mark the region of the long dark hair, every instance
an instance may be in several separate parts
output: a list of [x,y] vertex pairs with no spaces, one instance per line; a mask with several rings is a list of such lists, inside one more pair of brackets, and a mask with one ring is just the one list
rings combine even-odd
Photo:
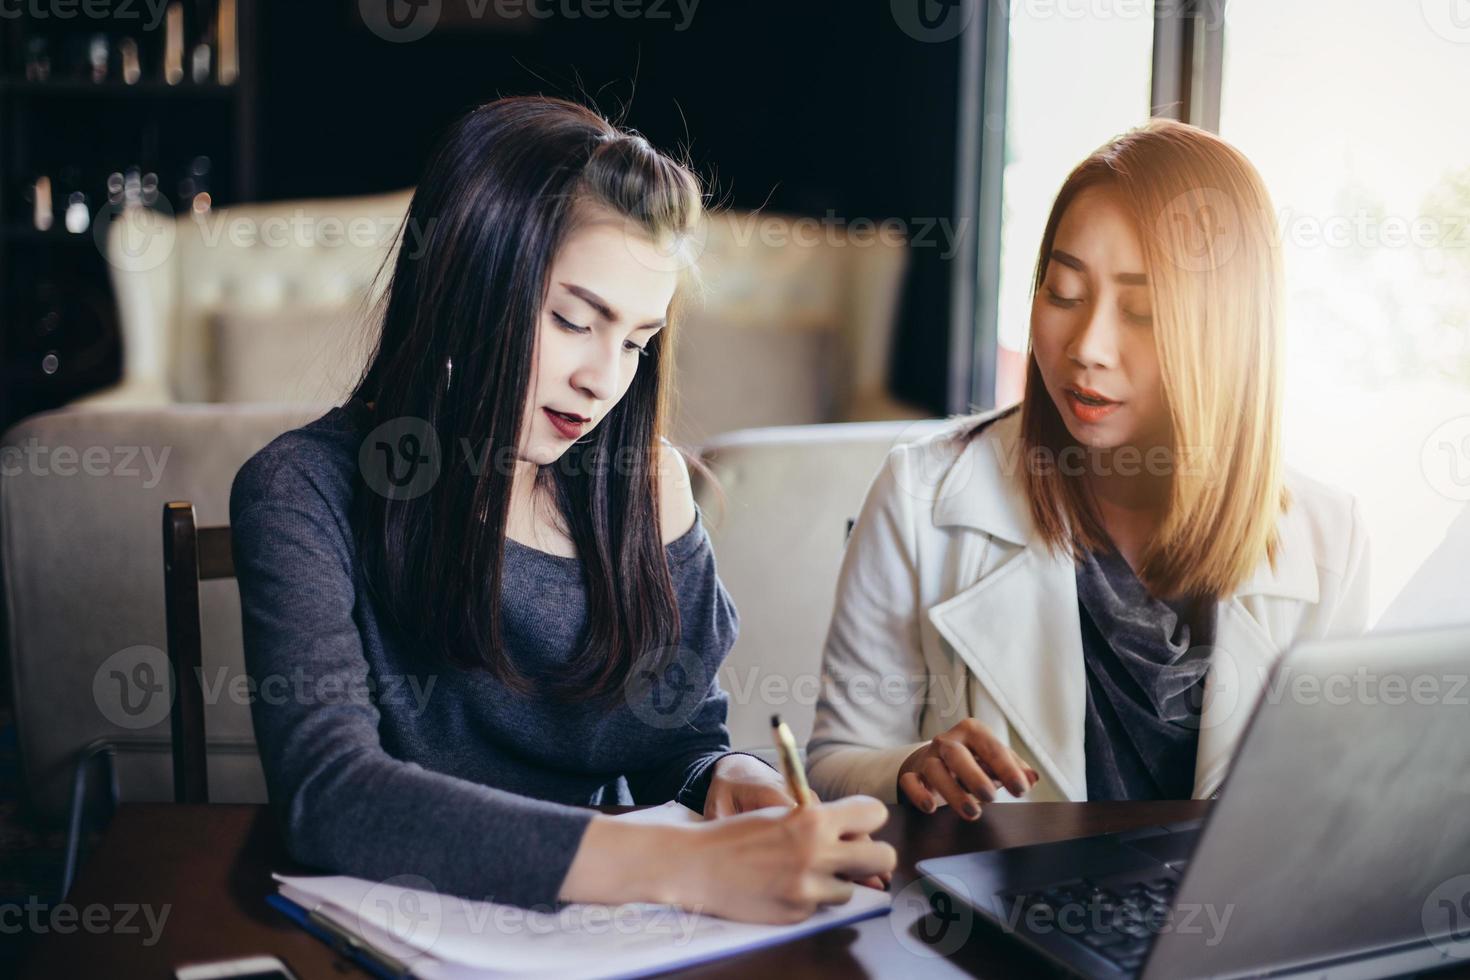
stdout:
[[679,615],[662,543],[657,473],[670,389],[674,316],[652,340],[628,391],[585,440],[537,473],[536,489],[552,499],[583,563],[588,601],[584,646],[556,677],[530,677],[509,660],[503,646],[501,595],[507,517],[540,316],[554,256],[585,215],[608,212],[632,220],[659,244],[688,235],[702,219],[702,193],[690,170],[586,107],[550,97],[516,97],[485,104],[458,121],[439,143],[413,196],[405,220],[416,234],[403,236],[385,296],[380,340],[355,391],[366,430],[417,425],[422,430],[408,446],[442,452],[442,462],[428,490],[405,495],[373,479],[370,446],[361,457],[366,487],[355,496],[355,536],[370,591],[403,634],[452,665],[486,669],[515,689],[570,701],[611,697],[643,658],[665,655],[679,643]]

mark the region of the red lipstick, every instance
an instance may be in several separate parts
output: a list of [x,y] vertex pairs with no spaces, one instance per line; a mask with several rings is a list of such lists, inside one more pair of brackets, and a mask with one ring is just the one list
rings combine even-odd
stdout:
[[1114,412],[1122,403],[1108,398],[1100,393],[1080,386],[1069,386],[1064,389],[1071,412],[1078,420],[1086,424],[1094,424],[1100,422]]
[[564,438],[574,440],[580,437],[591,419],[570,413],[562,413],[549,408],[543,408],[544,412],[553,425]]

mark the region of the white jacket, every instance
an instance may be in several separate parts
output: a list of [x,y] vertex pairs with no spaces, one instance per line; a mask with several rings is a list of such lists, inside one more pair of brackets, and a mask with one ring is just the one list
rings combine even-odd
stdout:
[[[920,745],[969,716],[985,724],[1042,776],[1025,800],[1086,800],[1087,788],[1084,742],[1086,683],[1073,558],[1049,550],[1035,534],[1019,473],[1020,416],[1013,411],[964,445],[951,437],[987,417],[971,416],[922,441],[894,448],[872,484],[845,551],[824,655],[824,685],[807,757],[812,786],[826,798],[862,792],[895,803],[899,765]],[[1368,558],[1364,523],[1353,497],[1287,471],[1291,504],[1278,523],[1280,545],[1275,570],[1266,560],[1230,599],[1219,603],[1198,741],[1194,798],[1215,793],[1275,659],[1296,640],[1363,631],[1367,620]]]

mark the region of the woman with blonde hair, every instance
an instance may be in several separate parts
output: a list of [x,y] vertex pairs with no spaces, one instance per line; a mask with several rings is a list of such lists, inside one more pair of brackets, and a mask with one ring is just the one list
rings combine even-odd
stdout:
[[1215,793],[1273,660],[1296,641],[1365,627],[1368,565],[1364,525],[1354,499],[1284,468],[1281,457],[1283,347],[1282,272],[1270,199],[1256,170],[1238,150],[1203,129],[1155,119],[1107,143],[1071,171],[1045,227],[1035,274],[1026,388],[1019,406],[962,419],[931,438],[894,448],[871,486],[845,555],[825,651],[823,694],[809,751],[813,787],[824,793],[868,793],[890,802],[903,797],[927,813],[946,803],[973,820],[990,800],[1201,798]]

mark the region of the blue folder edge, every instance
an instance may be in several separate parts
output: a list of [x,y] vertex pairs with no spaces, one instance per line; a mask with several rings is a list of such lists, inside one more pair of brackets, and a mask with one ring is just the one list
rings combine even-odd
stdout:
[[[656,968],[609,975],[605,980],[629,980],[737,956],[743,953],[783,943],[817,933],[889,914],[892,908],[890,904],[862,911],[836,921],[801,927],[777,937],[734,950],[718,952],[669,964],[661,964]],[[411,980],[412,972],[397,972],[388,968],[367,949],[357,946],[349,947],[312,921],[306,910],[296,903],[278,894],[271,894],[265,900],[309,933],[384,980]]]
[[306,909],[279,894],[266,895],[266,901],[284,914],[308,933],[332,947],[338,954],[349,958],[375,975],[386,980],[408,980],[412,974],[397,972],[389,969],[369,952],[361,948],[348,946],[311,920]]

